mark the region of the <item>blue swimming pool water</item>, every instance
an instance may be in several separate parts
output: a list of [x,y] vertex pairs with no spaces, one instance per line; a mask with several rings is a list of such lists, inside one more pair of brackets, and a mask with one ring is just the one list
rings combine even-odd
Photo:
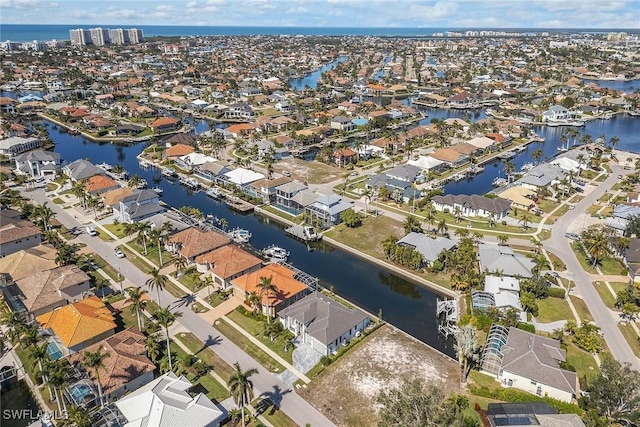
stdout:
[[85,384],[75,384],[69,388],[69,390],[75,402],[80,403],[88,395],[92,392],[91,388]]
[[59,348],[55,342],[50,342],[47,347],[47,353],[53,361],[54,360],[59,360],[62,356],[62,352]]

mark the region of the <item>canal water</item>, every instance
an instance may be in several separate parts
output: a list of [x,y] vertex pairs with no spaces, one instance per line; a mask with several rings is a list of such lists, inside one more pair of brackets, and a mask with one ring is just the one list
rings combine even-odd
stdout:
[[36,421],[40,408],[34,399],[26,382],[22,380],[15,382],[10,380],[2,384],[0,394],[0,426],[5,427],[25,427]]
[[[146,180],[150,186],[158,185],[164,190],[162,200],[175,207],[186,205],[196,207],[206,214],[211,214],[227,219],[230,228],[239,227],[250,230],[252,234],[252,245],[258,250],[273,244],[286,248],[291,254],[289,260],[296,267],[319,279],[323,286],[333,288],[337,294],[375,314],[381,309],[385,320],[431,346],[451,356],[455,355],[451,340],[446,340],[437,332],[436,305],[437,295],[433,292],[353,255],[321,242],[309,246],[286,235],[281,224],[261,216],[252,214],[244,215],[228,209],[224,204],[208,198],[204,192],[192,193],[178,183],[163,178],[158,170],[153,168],[142,169],[135,157],[143,150],[143,145],[121,146],[108,143],[96,143],[79,136],[72,136],[48,122],[41,122],[48,130],[52,139],[56,143],[55,151],[61,154],[63,161],[70,162],[80,158],[88,159],[95,163],[121,164],[131,175],[136,173]],[[199,124],[197,128],[204,129],[207,125]]]
[[327,64],[304,76],[300,78],[290,79],[289,82],[292,88],[297,91],[301,91],[307,86],[312,89],[316,89],[320,78],[321,74],[334,68],[338,64],[347,60],[349,57],[343,56]]
[[624,91],[628,93],[632,92],[636,90],[640,90],[640,80],[597,80],[583,79],[584,84],[593,83],[597,84],[600,88],[605,88]]

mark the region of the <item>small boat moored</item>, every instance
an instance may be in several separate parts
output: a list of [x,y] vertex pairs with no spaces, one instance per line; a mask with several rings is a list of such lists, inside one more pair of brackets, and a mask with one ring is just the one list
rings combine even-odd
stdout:
[[157,186],[153,188],[152,187],[152,191],[154,191],[156,193],[161,195],[163,193],[163,189],[161,187]]
[[239,243],[247,243],[249,242],[251,238],[251,234],[249,231],[244,229],[243,229],[238,228],[234,229],[229,232],[229,236],[234,242]]
[[287,250],[281,247],[275,245],[271,245],[261,251],[263,255],[272,261],[279,261],[286,262],[290,254]]

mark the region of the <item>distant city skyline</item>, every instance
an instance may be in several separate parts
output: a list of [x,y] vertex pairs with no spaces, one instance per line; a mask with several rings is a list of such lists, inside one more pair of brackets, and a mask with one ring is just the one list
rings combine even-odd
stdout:
[[489,28],[573,28],[612,29],[619,28],[640,29],[640,0],[476,0],[234,0],[130,1],[92,2],[73,0],[0,0],[0,8],[3,24],[54,24],[130,26],[151,25],[329,27],[400,27]]

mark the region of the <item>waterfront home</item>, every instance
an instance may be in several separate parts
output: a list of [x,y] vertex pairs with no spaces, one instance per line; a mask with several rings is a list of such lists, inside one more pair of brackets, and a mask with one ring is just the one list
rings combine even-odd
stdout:
[[421,198],[421,191],[413,188],[411,183],[409,182],[390,177],[383,173],[384,174],[379,174],[371,175],[365,184],[365,188],[380,192],[379,191],[381,187],[386,187],[390,194],[392,199],[397,200],[401,200],[405,203],[409,202],[410,199],[414,199]]
[[635,282],[640,282],[640,238],[633,237],[629,239],[629,243],[628,248],[624,252],[623,260],[631,278]]
[[389,170],[385,172],[385,175],[398,180],[407,182],[412,183],[416,181],[421,174],[421,169],[417,166],[406,163],[408,164],[398,165]]
[[422,233],[411,232],[396,242],[397,246],[409,247],[419,252],[422,256],[423,263],[429,268],[439,256],[443,250],[450,250],[457,244],[450,239],[443,237],[432,237]]
[[475,108],[479,106],[474,96],[468,92],[462,92],[452,96],[447,99],[447,103],[450,108],[456,109],[460,109]]
[[[247,302],[251,293],[257,294],[260,298],[263,313],[272,317],[281,310],[302,298],[310,292],[307,285],[297,279],[298,275],[296,272],[281,264],[276,263],[272,263],[250,273],[241,276],[231,280],[231,284],[234,289],[234,294],[240,298]],[[275,293],[261,293],[259,285],[264,278],[270,278],[272,284],[276,286],[277,290]]]
[[283,176],[277,178],[271,179],[265,178],[248,184],[247,189],[250,189],[251,193],[255,195],[255,197],[260,197],[267,203],[276,198],[276,188],[280,186],[288,183],[293,181],[292,178]]
[[504,276],[527,278],[533,277],[531,271],[534,266],[533,260],[525,255],[514,251],[513,249],[507,246],[488,244],[480,244],[478,247],[478,258],[481,271],[489,273],[499,272]]
[[301,343],[310,345],[312,349],[325,356],[329,356],[342,346],[348,344],[350,340],[362,334],[371,321],[368,315],[362,311],[354,307],[349,308],[330,298],[317,292],[308,295],[281,311],[278,315],[284,327],[293,333]]
[[499,196],[504,199],[509,200],[512,208],[518,208],[527,210],[531,209],[536,206],[534,200],[536,197],[536,192],[528,188],[522,187],[524,186],[515,185],[509,187],[503,191],[499,193]]
[[357,153],[351,149],[347,147],[343,147],[335,151],[332,155],[335,164],[340,167],[346,167],[347,164],[355,163],[357,160]]
[[426,156],[420,155],[417,159],[408,161],[407,164],[416,166],[425,171],[433,171],[437,173],[441,173],[448,169],[449,167],[448,163],[430,156]]
[[161,117],[149,124],[149,128],[150,127],[154,133],[160,133],[175,130],[181,125],[181,122],[177,119],[170,117]]
[[4,155],[11,159],[20,154],[42,147],[42,142],[39,138],[33,137],[22,137],[12,136],[7,138],[0,140],[0,155]]
[[42,231],[30,221],[22,219],[20,212],[10,209],[2,209],[0,212],[0,258],[21,250],[32,248],[39,245],[42,241]]
[[566,108],[560,105],[551,105],[547,110],[542,113],[542,122],[553,122],[573,120],[575,114],[571,112]]
[[157,214],[165,211],[164,207],[159,205],[159,197],[156,192],[149,190],[136,190],[129,195],[122,197],[117,205],[112,207],[114,216],[118,221],[128,223],[138,222]]
[[103,365],[100,369],[99,379],[104,402],[110,402],[127,393],[135,390],[153,381],[154,377],[155,364],[145,355],[147,350],[145,342],[146,336],[136,328],[129,328],[91,345],[76,353],[69,356],[68,360],[75,367],[87,373],[90,378],[97,384],[98,380],[95,369],[82,364],[86,353],[100,351],[110,355],[103,360]]
[[511,205],[511,201],[500,197],[492,198],[476,195],[437,195],[432,198],[433,207],[438,211],[446,211],[454,213],[458,207],[462,216],[469,217],[481,217],[492,218],[497,221],[507,216]]
[[51,179],[55,178],[56,173],[60,166],[60,154],[51,151],[37,150],[33,150],[22,154],[16,155],[14,159],[16,172],[24,174],[33,178],[42,177],[46,179]]
[[214,182],[218,176],[220,177],[227,173],[231,171],[228,164],[225,160],[215,161],[216,162],[207,161],[200,165],[193,167],[193,175],[202,179],[210,182]]
[[553,184],[558,183],[564,178],[565,174],[563,170],[559,166],[546,163],[542,163],[529,170],[524,176],[515,182],[517,184],[537,192],[544,188],[550,189]]
[[191,171],[195,168],[200,166],[208,162],[215,162],[218,160],[216,158],[197,152],[191,152],[191,153],[181,156],[174,158],[175,165],[181,169],[185,171]]
[[77,182],[82,181],[96,175],[100,175],[105,176],[106,174],[105,170],[97,167],[87,160],[82,159],[78,159],[68,164],[63,167],[63,171],[72,181]]
[[346,132],[350,132],[355,130],[355,126],[352,122],[348,117],[341,115],[333,117],[330,121],[330,127],[337,130]]
[[262,174],[249,169],[242,168],[238,168],[228,172],[223,175],[230,183],[240,186],[265,178],[266,177]]
[[166,159],[174,161],[179,158],[190,154],[194,152],[195,150],[193,146],[180,143],[178,143],[165,149],[164,156]]
[[500,142],[485,136],[477,137],[470,140],[466,141],[466,143],[476,147],[480,152],[480,154],[497,151],[500,147]]
[[229,106],[223,113],[224,118],[231,119],[250,120],[254,118],[255,114],[252,108],[249,104],[243,102],[239,102]]
[[475,146],[475,145],[464,142],[459,143],[451,146],[451,149],[460,153],[463,155],[467,155],[470,159],[476,157],[481,156],[484,150]]
[[428,155],[438,160],[439,160],[451,168],[456,168],[461,166],[471,160],[467,154],[463,154],[451,148],[440,148],[434,152]]
[[275,200],[274,205],[279,208],[281,208],[296,215],[300,214],[305,208],[307,206],[315,201],[316,195],[312,192],[313,197],[303,199],[297,195],[304,193],[308,188],[306,185],[298,181],[292,181],[275,187]]
[[511,277],[487,275],[484,280],[484,287],[483,291],[475,290],[471,292],[471,300],[472,308],[486,312],[491,306],[502,310],[507,309],[515,309],[519,314],[520,321],[527,322],[526,314],[523,310],[520,301],[520,286],[519,279]]
[[0,112],[3,113],[14,113],[15,111],[15,105],[16,101],[12,98],[8,97],[0,97]]
[[0,283],[7,283],[18,280],[31,275],[35,272],[47,270],[57,267],[55,260],[57,252],[53,246],[49,245],[39,245],[34,247],[17,251],[0,259]]
[[153,228],[157,228],[159,229],[166,225],[170,228],[167,230],[167,234],[173,234],[184,230],[190,227],[190,226],[183,222],[181,216],[173,210],[168,210],[152,216],[146,219],[145,222],[149,224]]
[[126,421],[125,426],[162,426],[186,424],[192,427],[219,427],[227,415],[225,410],[221,409],[201,392],[196,394],[190,394],[189,390],[194,386],[184,375],[178,376],[171,371],[165,374],[116,401],[115,405]]
[[490,330],[482,357],[481,366],[481,371],[495,377],[503,387],[513,387],[542,397],[546,396],[566,402],[572,402],[579,394],[579,383],[576,373],[559,367],[566,362],[566,351],[560,347],[560,341],[541,336],[512,327],[508,329],[502,326],[494,324]]
[[353,209],[355,205],[353,201],[347,201],[334,194],[323,196],[321,196],[316,199],[314,203],[305,207],[305,213],[308,219],[312,224],[317,222],[321,228],[328,228],[341,222],[340,214],[349,209]]
[[102,199],[104,206],[111,207],[114,214],[116,213],[116,209],[113,208],[116,207],[120,204],[121,199],[134,193],[135,189],[128,187],[121,187],[102,193],[100,196]]
[[63,345],[72,353],[79,351],[94,343],[113,335],[117,326],[114,320],[113,314],[101,300],[95,296],[90,297],[53,310],[41,315],[36,318],[42,328],[51,330]]
[[197,227],[192,227],[169,236],[165,244],[165,248],[170,252],[184,257],[189,263],[193,263],[196,257],[221,247],[230,243],[230,239],[225,235],[219,232],[213,231],[204,231]]
[[262,266],[262,260],[248,252],[234,245],[226,245],[219,248],[196,257],[195,261],[198,273],[209,273],[217,287],[221,289],[228,289],[231,285],[232,280],[249,273],[259,270]]
[[115,180],[108,176],[99,175],[95,175],[82,181],[83,186],[86,191],[92,196],[99,195],[106,192],[119,188],[119,184]]

